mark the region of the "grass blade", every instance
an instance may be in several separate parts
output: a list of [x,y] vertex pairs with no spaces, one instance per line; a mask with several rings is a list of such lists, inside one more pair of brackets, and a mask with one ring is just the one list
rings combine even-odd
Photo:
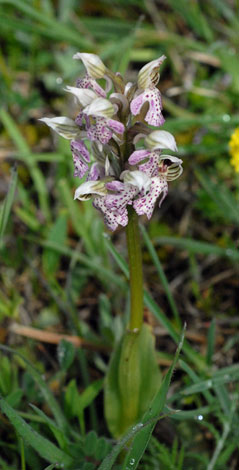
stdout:
[[215,320],[214,318],[211,322],[208,332],[207,341],[208,339],[207,352],[207,357],[206,355],[207,364],[212,367],[212,363],[215,345],[216,331],[216,325]]
[[156,240],[160,245],[171,245],[188,251],[196,254],[213,255],[221,257],[226,257],[233,262],[239,262],[239,251],[234,248],[223,248],[219,246],[205,242],[195,240],[188,238],[166,237],[157,237]]
[[42,457],[49,462],[54,463],[59,462],[67,466],[72,464],[72,458],[64,452],[56,447],[54,444],[42,436],[37,432],[24,420],[19,415],[1,396],[0,399],[0,407],[2,411],[8,418],[18,433],[28,445],[32,446],[37,453]]
[[2,248],[3,244],[3,237],[6,229],[7,223],[9,218],[12,205],[14,201],[15,192],[17,183],[17,171],[16,167],[13,167],[11,171],[11,178],[8,192],[2,206],[0,216],[0,249]]
[[177,307],[171,292],[170,289],[167,279],[162,266],[155,249],[151,241],[145,228],[141,224],[140,228],[143,235],[143,238],[146,245],[156,268],[160,279],[165,291],[165,292],[177,325],[179,327],[181,327],[181,321]]
[[47,386],[44,380],[41,375],[23,355],[16,351],[4,345],[0,345],[0,349],[11,354],[15,354],[21,358],[25,362],[30,374],[31,374],[36,383],[39,387],[47,403],[53,414],[60,429],[67,429],[67,423],[63,414],[58,404],[49,388]]

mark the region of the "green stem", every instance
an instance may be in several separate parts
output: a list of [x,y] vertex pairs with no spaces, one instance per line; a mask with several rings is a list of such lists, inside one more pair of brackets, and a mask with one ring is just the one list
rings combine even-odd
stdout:
[[130,275],[130,296],[131,306],[129,328],[132,331],[136,329],[140,329],[142,325],[143,321],[143,281],[142,260],[142,256],[140,239],[140,235],[138,223],[138,217],[136,213],[131,206],[130,208],[129,206],[128,211],[129,222],[126,228],[127,242],[129,263]]

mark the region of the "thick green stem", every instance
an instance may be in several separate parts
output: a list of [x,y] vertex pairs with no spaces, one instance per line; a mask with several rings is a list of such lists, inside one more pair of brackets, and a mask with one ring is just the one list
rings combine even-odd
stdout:
[[127,241],[130,276],[130,296],[131,306],[129,328],[132,331],[136,329],[140,329],[142,325],[143,321],[143,283],[142,260],[142,256],[140,239],[140,235],[138,223],[138,217],[136,213],[130,206],[128,209],[129,222],[126,228]]

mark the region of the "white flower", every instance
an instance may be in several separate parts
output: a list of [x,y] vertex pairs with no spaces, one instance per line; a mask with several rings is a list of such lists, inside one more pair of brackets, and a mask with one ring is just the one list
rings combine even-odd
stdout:
[[106,68],[100,57],[95,54],[89,53],[83,53],[77,52],[73,57],[73,59],[81,59],[86,69],[88,74],[91,78],[98,79],[103,78],[105,74],[106,70]]
[[161,131],[154,131],[149,134],[145,139],[145,144],[150,150],[163,149],[168,149],[172,151],[178,151],[175,139],[172,134],[167,131],[159,130]]
[[73,94],[78,100],[83,107],[85,107],[91,104],[91,102],[97,98],[98,98],[98,96],[94,91],[90,89],[86,89],[68,86],[65,88],[65,92],[66,91]]
[[145,173],[141,171],[137,170],[133,171],[126,170],[121,173],[120,178],[125,182],[137,187],[139,192],[143,191],[145,195],[148,191],[151,185],[151,178]]
[[166,57],[167,56],[163,55],[161,57],[155,60],[148,63],[143,67],[141,69],[139,72],[138,77],[138,87],[142,89],[146,89],[157,85],[160,76],[159,73],[159,68],[162,63],[166,58]]
[[84,200],[84,201],[89,199],[94,195],[96,195],[103,196],[107,194],[107,191],[105,187],[105,183],[101,181],[87,181],[82,184],[77,188],[75,192],[74,199]]
[[115,112],[113,104],[108,100],[103,98],[97,98],[89,105],[84,109],[84,113],[88,115],[110,118],[114,115]]
[[80,130],[79,128],[73,120],[67,117],[61,116],[63,117],[48,118],[44,118],[38,119],[41,121],[45,123],[56,132],[63,137],[69,140],[73,140],[80,136]]

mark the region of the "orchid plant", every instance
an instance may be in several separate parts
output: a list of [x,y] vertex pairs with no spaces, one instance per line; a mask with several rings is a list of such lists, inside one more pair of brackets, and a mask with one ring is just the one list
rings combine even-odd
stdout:
[[[120,226],[126,227],[130,272],[131,311],[128,328],[112,357],[106,381],[105,392],[105,413],[109,428],[114,436],[118,437],[141,417],[159,387],[160,377],[156,362],[153,336],[147,325],[143,325],[143,284],[142,263],[138,217],[145,214],[150,220],[156,203],[160,207],[168,192],[168,182],[179,177],[182,172],[182,160],[174,155],[165,154],[164,151],[178,152],[174,137],[167,131],[157,129],[165,122],[162,112],[162,99],[157,85],[159,81],[159,68],[166,58],[163,54],[160,58],[145,65],[138,73],[137,83],[125,82],[122,76],[109,70],[97,55],[88,53],[77,53],[72,58],[83,61],[86,71],[85,77],[78,79],[75,87],[67,86],[66,91],[74,96],[77,104],[77,114],[74,120],[68,117],[41,118],[41,120],[63,137],[70,140],[74,166],[74,176],[84,180],[75,191],[75,199],[83,201],[92,199],[93,206],[103,214],[105,225],[113,232]],[[145,387],[145,380],[148,385],[146,394],[142,392]]]

